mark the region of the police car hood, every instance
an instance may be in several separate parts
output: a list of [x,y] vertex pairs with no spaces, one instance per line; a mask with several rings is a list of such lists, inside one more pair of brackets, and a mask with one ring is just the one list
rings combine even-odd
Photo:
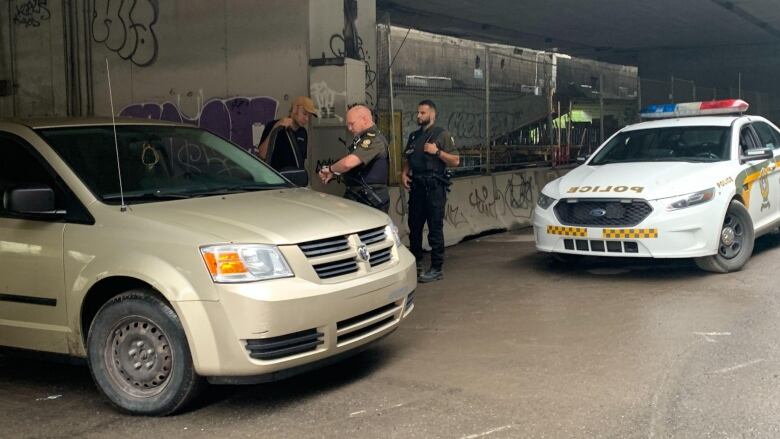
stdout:
[[600,166],[581,165],[560,178],[548,184],[543,192],[547,195],[556,198],[629,198],[658,199],[682,195],[714,187],[716,183],[730,176],[728,162],[634,162],[599,165]]

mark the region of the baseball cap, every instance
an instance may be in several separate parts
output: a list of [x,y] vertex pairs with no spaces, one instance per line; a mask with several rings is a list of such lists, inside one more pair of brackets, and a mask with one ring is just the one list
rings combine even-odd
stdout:
[[291,109],[297,106],[302,106],[305,111],[315,116],[315,117],[319,117],[319,113],[313,102],[309,97],[305,96],[297,96],[293,101],[291,105]]

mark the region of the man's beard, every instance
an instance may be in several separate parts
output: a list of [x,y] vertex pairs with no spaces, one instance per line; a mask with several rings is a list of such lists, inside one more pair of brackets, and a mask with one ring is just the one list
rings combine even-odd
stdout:
[[429,124],[430,122],[430,118],[426,119],[422,119],[418,118],[417,120],[418,126],[425,126]]

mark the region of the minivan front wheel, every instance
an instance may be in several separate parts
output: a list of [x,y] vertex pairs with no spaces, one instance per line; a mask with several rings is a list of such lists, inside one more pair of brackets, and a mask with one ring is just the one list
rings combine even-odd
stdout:
[[730,204],[723,221],[719,236],[718,252],[714,255],[694,259],[698,267],[707,271],[722,273],[737,271],[742,269],[752,255],[755,237],[752,220],[748,211],[739,201],[733,200]]
[[115,406],[130,413],[142,415],[168,415],[180,410],[197,395],[203,381],[195,373],[189,348],[180,320],[172,308],[148,290],[132,290],[113,298],[99,310],[90,327],[87,343],[90,370],[98,387]]

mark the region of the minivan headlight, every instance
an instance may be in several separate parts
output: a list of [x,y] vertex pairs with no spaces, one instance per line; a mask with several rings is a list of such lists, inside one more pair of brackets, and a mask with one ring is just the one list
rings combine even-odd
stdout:
[[214,282],[221,283],[227,283],[248,282],[288,277],[292,277],[293,273],[285,259],[277,247],[272,245],[249,244],[245,245],[217,245],[201,247],[201,254]]
[[696,205],[705,203],[713,199],[715,194],[715,188],[711,188],[705,190],[684,195],[658,200],[665,205],[667,211],[672,211],[682,209]]
[[547,196],[544,193],[540,192],[539,193],[537,204],[540,208],[545,209],[546,209],[552,205],[556,200],[554,198]]
[[396,247],[400,247],[402,245],[398,229],[394,222],[390,219],[389,223],[386,227],[385,232],[386,235],[392,236],[395,243]]

